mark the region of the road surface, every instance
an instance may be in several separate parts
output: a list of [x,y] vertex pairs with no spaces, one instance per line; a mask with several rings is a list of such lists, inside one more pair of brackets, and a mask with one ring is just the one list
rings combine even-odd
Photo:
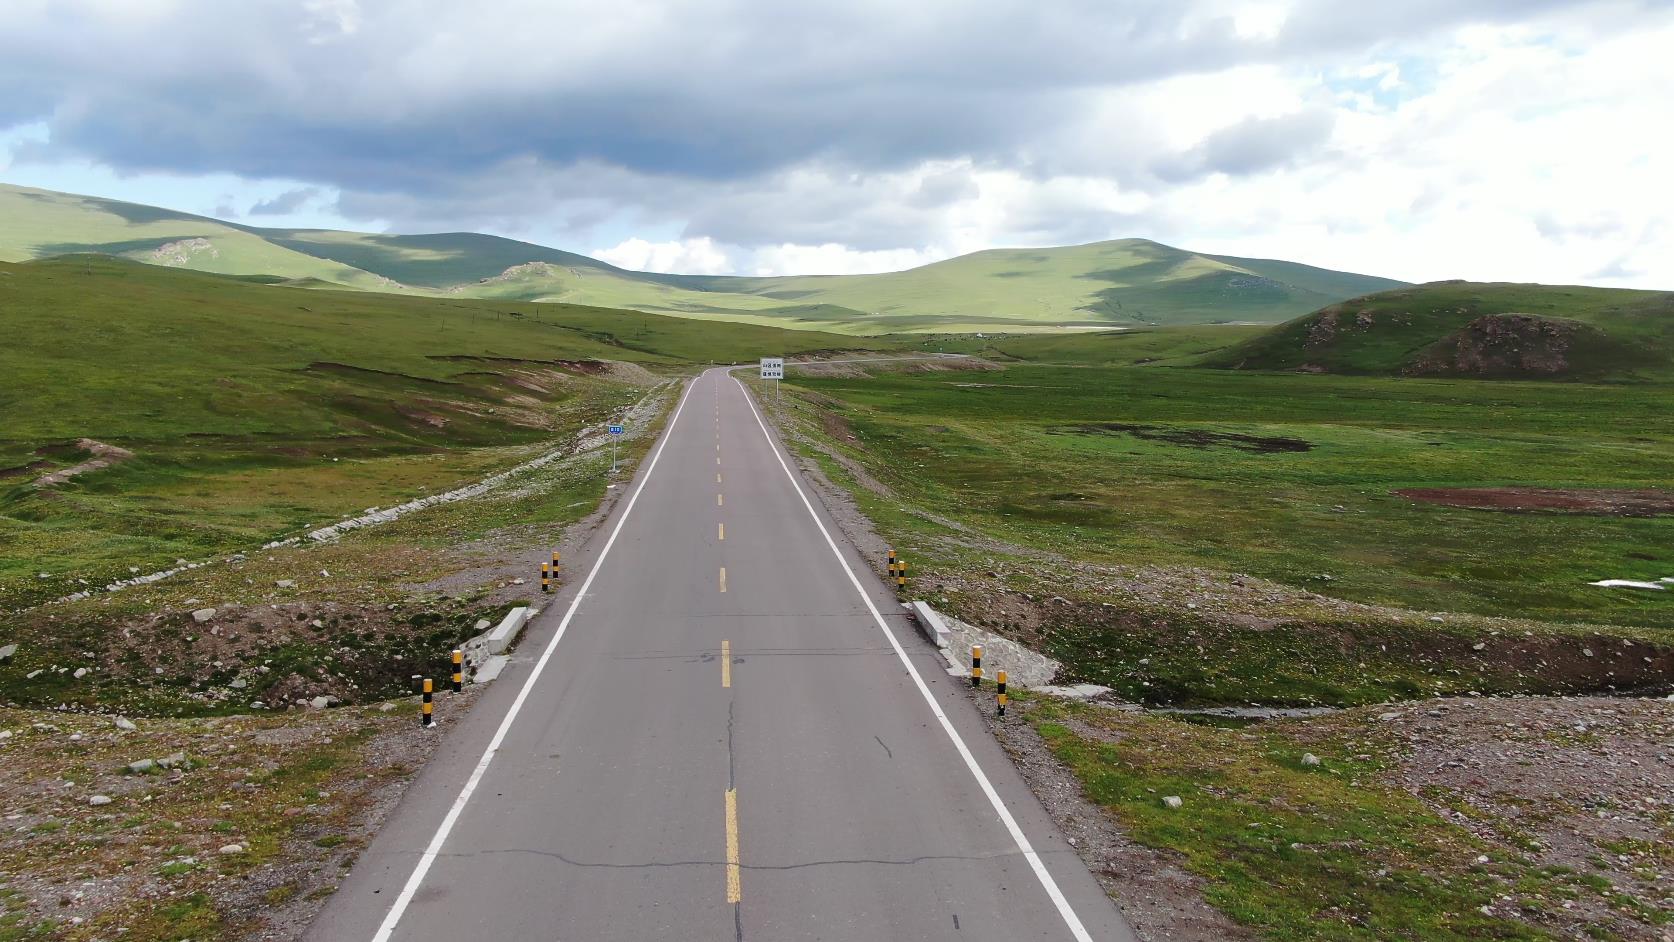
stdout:
[[305,937],[316,942],[454,942],[642,940],[1129,940],[1125,923],[987,732],[961,686],[907,622],[893,594],[840,535],[816,497],[803,485],[742,384],[718,367],[691,381],[655,449],[569,576],[573,581],[534,624],[510,667],[466,716],[450,717],[444,693],[437,708],[448,737]]

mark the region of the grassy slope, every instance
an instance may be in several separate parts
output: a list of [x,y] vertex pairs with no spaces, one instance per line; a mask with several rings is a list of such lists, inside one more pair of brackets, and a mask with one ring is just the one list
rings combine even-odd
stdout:
[[[1383,292],[1336,305],[1284,324],[1205,360],[1206,365],[1267,370],[1318,368],[1341,373],[1388,374],[1406,370],[1422,352],[1483,315],[1521,313],[1577,321],[1600,329],[1602,337],[1585,330],[1570,357],[1572,378],[1600,378],[1619,375],[1674,376],[1674,293],[1585,287],[1445,282]],[[1369,315],[1370,325],[1361,325],[1360,315]],[[1327,330],[1331,318],[1337,319],[1335,329]]]
[[[1594,578],[1674,576],[1667,547],[1674,536],[1674,519],[1476,512],[1412,503],[1389,493],[1401,487],[1498,485],[1659,487],[1674,479],[1674,392],[1664,386],[1593,386],[1234,373],[1191,369],[1014,366],[1001,374],[885,374],[868,378],[793,379],[826,397],[856,433],[856,455],[903,500],[1008,540],[1098,561],[1192,565],[1256,575],[1354,600],[1436,610],[1674,628],[1674,598],[1599,590],[1585,584]],[[1158,438],[1156,433],[1216,433],[1302,440],[1312,450],[1260,452],[1221,444],[1196,446]],[[1082,429],[1098,422],[1150,426],[1149,436]]]
[[[630,384],[600,381],[546,361],[594,358],[633,361],[664,372],[711,360],[728,361],[845,345],[844,337],[572,306],[416,299],[371,293],[308,292],[89,256],[0,265],[0,376],[0,469],[45,462],[45,467],[0,478],[0,603],[56,589],[71,575],[105,578],[129,564],[149,568],[270,539],[274,533],[481,476],[639,394]],[[43,493],[25,485],[44,470],[85,458],[69,444],[82,436],[128,448],[136,458]]]
[[768,278],[681,276],[626,271],[581,255],[472,232],[406,236],[240,226],[146,206],[0,185],[0,261],[71,252],[94,251],[160,264],[183,253],[155,253],[159,246],[189,238],[208,239],[209,246],[168,263],[195,269],[396,292],[563,302],[849,333],[1052,329],[1065,324],[1147,325],[1238,321],[1277,322],[1336,300],[1398,284],[1386,279],[1322,270],[1295,263],[1199,255],[1137,238],[1062,248],[991,250],[901,272],[869,275]]
[[[277,245],[257,235],[211,219],[134,204],[4,185],[0,185],[0,261],[24,261],[32,258],[86,252],[115,255],[151,264],[226,274],[265,275],[288,279],[313,279],[344,286],[371,289],[383,287],[378,278],[366,272]],[[203,239],[208,246],[178,247],[178,242]]]

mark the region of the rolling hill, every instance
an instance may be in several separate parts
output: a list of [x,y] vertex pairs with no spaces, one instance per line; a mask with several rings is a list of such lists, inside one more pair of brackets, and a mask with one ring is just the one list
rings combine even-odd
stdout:
[[848,333],[983,331],[1012,332],[1080,328],[1222,323],[1275,323],[1345,298],[1398,286],[1400,282],[1280,261],[1204,255],[1137,238],[1066,247],[987,250],[899,272],[861,275],[754,277],[675,275],[628,271],[590,257],[475,232],[404,235],[250,227],[149,206],[0,184],[0,262],[88,252],[113,255],[157,265],[260,278],[302,287],[335,287],[416,295],[572,303],[702,318]]
[[1444,377],[1573,379],[1582,380],[1674,377],[1674,293],[1590,287],[1492,283],[1440,282],[1378,293],[1325,307],[1204,358],[1200,363],[1223,368]]

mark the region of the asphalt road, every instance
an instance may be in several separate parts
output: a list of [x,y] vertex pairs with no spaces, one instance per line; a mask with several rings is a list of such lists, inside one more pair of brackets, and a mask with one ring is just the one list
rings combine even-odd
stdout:
[[454,718],[438,697],[445,742],[305,936],[315,942],[546,940],[1018,940],[1133,939],[1124,922],[988,733],[961,685],[906,620],[897,599],[839,533],[762,421],[742,384],[717,368],[694,380],[629,492],[569,571],[572,582],[532,626],[512,664],[470,714]]

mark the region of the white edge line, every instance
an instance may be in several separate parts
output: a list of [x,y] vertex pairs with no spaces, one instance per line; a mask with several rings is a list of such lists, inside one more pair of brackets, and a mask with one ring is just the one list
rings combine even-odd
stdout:
[[747,389],[738,377],[731,376],[739,387],[775,457],[839,563],[880,629],[886,636],[897,657],[912,678],[920,693],[997,813],[1077,942],[1092,942],[1092,938],[1003,801],[942,709],[850,566],[804,492],[765,425]]
[[460,792],[424,850],[418,863],[375,934],[371,942],[387,942],[423,881],[468,802],[489,767],[508,732],[571,622],[656,467],[664,448],[671,437],[686,402],[696,384],[695,380],[685,391],[638,486],[634,491],[591,570],[572,600],[559,625]]

